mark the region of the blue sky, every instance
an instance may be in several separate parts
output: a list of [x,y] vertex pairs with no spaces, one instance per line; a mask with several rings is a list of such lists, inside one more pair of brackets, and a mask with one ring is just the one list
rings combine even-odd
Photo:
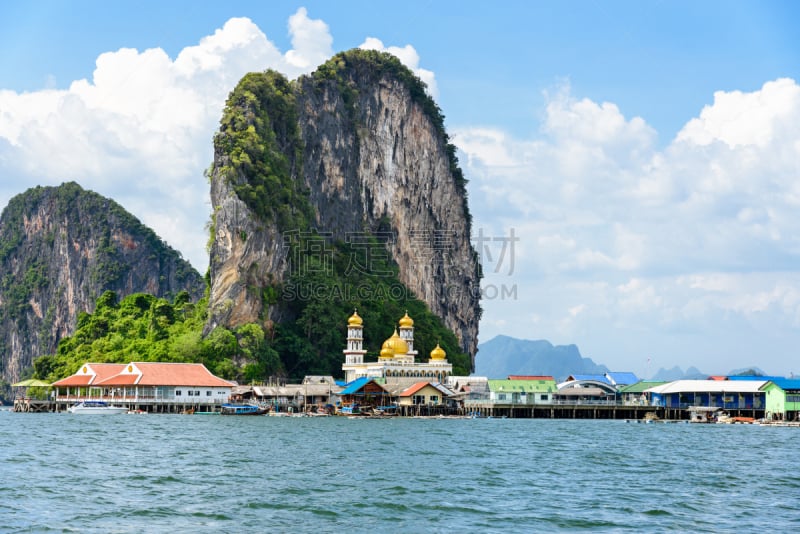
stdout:
[[119,201],[204,271],[205,222],[209,212],[207,184],[201,173],[211,161],[211,140],[225,95],[245,71],[277,68],[292,77],[309,71],[332,53],[363,45],[391,50],[428,82],[460,152],[476,226],[490,236],[519,236],[514,265],[485,264],[487,294],[499,287],[516,288],[516,298],[486,298],[481,340],[500,334],[578,344],[584,355],[617,369],[647,375],[662,367],[694,365],[711,374],[754,364],[771,373],[800,372],[796,348],[800,341],[800,225],[798,220],[800,155],[800,46],[796,37],[800,8],[796,2],[507,2],[497,7],[486,2],[110,2],[2,2],[0,8],[0,205],[29,187],[72,180]]

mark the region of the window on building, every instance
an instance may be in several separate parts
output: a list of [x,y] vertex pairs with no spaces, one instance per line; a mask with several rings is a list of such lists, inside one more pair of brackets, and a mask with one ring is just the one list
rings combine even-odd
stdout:
[[413,398],[413,404],[418,405],[426,404],[425,403],[425,396],[423,395],[414,395]]
[[504,393],[500,394],[498,394],[498,400],[502,400],[500,401],[506,400],[506,394]]
[[194,394],[196,395],[194,396],[200,396],[200,392],[199,390],[195,390]]
[[175,390],[175,396],[180,396],[182,395],[182,391],[180,390]]
[[194,394],[195,393],[191,390],[188,391],[188,396],[193,396]]
[[542,394],[540,397],[540,398],[542,401],[546,401],[549,400],[549,395],[547,394]]
[[439,397],[436,395],[431,395],[430,398],[430,402],[433,404],[438,404],[439,402]]
[[206,396],[212,396],[212,391],[208,390],[207,392],[206,390]]

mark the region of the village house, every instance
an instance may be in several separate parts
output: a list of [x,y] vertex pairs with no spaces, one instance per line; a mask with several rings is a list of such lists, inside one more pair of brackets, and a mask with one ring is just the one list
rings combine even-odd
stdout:
[[275,412],[296,412],[320,409],[335,403],[338,398],[338,392],[342,389],[332,376],[306,376],[301,384],[274,383],[253,385],[241,385],[233,388],[231,400],[235,402],[257,404],[264,407],[268,407]]
[[86,400],[99,400],[127,407],[132,410],[155,412],[210,411],[217,409],[228,400],[235,384],[215,376],[202,364],[184,363],[133,362],[126,364],[86,363],[73,375],[53,383],[53,397],[58,411],[62,411],[74,403]]
[[646,391],[651,388],[665,384],[665,381],[650,381],[642,380],[635,383],[619,388],[619,393],[620,399],[624,404],[631,405],[647,405],[650,403],[650,399]]
[[686,408],[700,406],[739,410],[763,410],[765,401],[765,394],[761,388],[766,384],[766,380],[679,380],[646,389],[645,393],[651,396],[651,404],[668,408]]
[[551,403],[557,390],[555,379],[551,376],[514,376],[507,379],[488,379],[489,401],[501,404],[524,404]]
[[788,378],[773,378],[759,388],[765,395],[765,406],[766,412],[765,416],[767,420],[788,421],[800,421],[800,379]]
[[414,384],[400,392],[397,397],[397,403],[401,406],[412,406],[429,405],[433,406],[445,404],[447,399],[452,394],[449,390],[440,384],[422,381]]

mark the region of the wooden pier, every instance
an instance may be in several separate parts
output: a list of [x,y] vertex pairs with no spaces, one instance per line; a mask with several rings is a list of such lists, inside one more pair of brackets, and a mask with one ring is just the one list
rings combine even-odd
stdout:
[[151,399],[135,399],[83,398],[45,400],[24,397],[19,397],[14,400],[13,412],[30,413],[67,412],[70,407],[83,400],[103,401],[116,406],[125,406],[130,412],[139,413],[153,413],[182,414],[220,412],[221,403],[155,402]]
[[[484,417],[563,419],[596,419],[629,420],[655,419],[660,420],[689,420],[689,411],[685,408],[669,408],[662,406],[657,406],[633,404],[619,404],[611,403],[607,404],[585,403],[561,404],[507,404],[482,402],[474,403],[467,401],[464,407],[464,412],[468,415],[473,415]],[[764,409],[726,409],[727,413],[732,416],[751,417],[755,419],[763,418],[765,414]]]
[[[689,420],[689,412],[687,408],[675,408],[635,404],[600,404],[596,403],[546,404],[541,403],[533,404],[494,403],[483,401],[474,402],[466,401],[463,406],[455,407],[443,405],[416,405],[398,406],[397,415],[404,416],[469,415],[483,417],[522,419],[579,419],[642,420],[646,419],[667,420]],[[90,400],[103,400],[115,405],[125,406],[132,412],[160,413],[173,414],[207,412],[219,412],[220,404],[199,404],[166,402],[149,399],[89,399]],[[17,397],[14,402],[13,411],[28,413],[63,412],[83,398],[44,400],[25,397]],[[765,417],[764,409],[724,409],[731,417],[751,417],[757,420]]]
[[44,413],[52,411],[52,405],[51,401],[25,397],[18,397],[14,399],[13,412],[32,413]]

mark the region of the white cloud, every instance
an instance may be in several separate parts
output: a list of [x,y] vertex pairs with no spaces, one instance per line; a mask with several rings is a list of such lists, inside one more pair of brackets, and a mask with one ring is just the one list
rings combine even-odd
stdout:
[[572,317],[576,317],[586,309],[586,305],[584,304],[579,304],[568,309],[568,314]]
[[[310,71],[333,55],[331,32],[325,22],[310,18],[306,9],[301,7],[287,20],[292,49],[282,53],[249,18],[233,18],[197,44],[182,49],[173,61],[160,47],[141,51],[125,48],[99,55],[92,78],[73,81],[67,90],[45,90],[21,93],[0,89],[0,206],[5,206],[10,197],[36,185],[54,185],[71,180],[118,201],[182,253],[202,273],[207,265],[205,224],[210,213],[208,185],[203,173],[213,160],[212,140],[228,94],[245,73],[273,68],[292,78]],[[435,89],[433,74],[419,67],[419,58],[412,46],[386,48],[419,74]]]
[[306,8],[300,8],[289,20],[289,29],[292,36],[292,44],[294,48],[286,53],[286,61],[301,72],[307,72],[327,60],[333,53],[332,44],[333,40],[329,32],[329,28],[323,21],[308,19]]
[[788,135],[797,140],[798,124],[792,120],[800,111],[800,88],[793,79],[783,78],[765,83],[760,90],[748,93],[737,91],[728,92],[720,91],[714,93],[714,104],[701,110],[700,117],[690,120],[677,135],[677,140],[705,146],[717,141],[723,142],[730,147],[753,145],[763,148],[773,142],[778,135]]
[[[532,250],[514,275],[503,282],[519,286],[519,301],[484,301],[485,315],[503,314],[510,318],[504,333],[526,337],[547,337],[554,333],[564,342],[578,342],[584,350],[616,351],[614,341],[665,360],[722,371],[759,362],[779,372],[789,372],[787,348],[760,353],[758,338],[800,340],[796,332],[800,314],[800,220],[797,215],[800,196],[800,86],[792,80],[779,79],[751,93],[721,92],[665,148],[657,148],[655,131],[641,118],[627,118],[616,105],[572,97],[566,85],[547,97],[539,138],[517,139],[500,129],[460,127],[453,138],[463,153],[477,227],[516,227],[522,250]],[[525,318],[532,309],[543,318],[533,335]],[[614,354],[588,354],[613,365]],[[481,339],[489,339],[494,333],[484,328]],[[488,200],[476,205],[475,198]]]
[[435,99],[438,97],[438,88],[436,82],[434,73],[432,71],[419,67],[419,56],[413,46],[409,45],[402,47],[392,46],[386,47],[382,41],[373,37],[369,37],[358,47],[362,49],[382,51],[390,53],[395,56],[418,77],[427,85],[428,94]]

